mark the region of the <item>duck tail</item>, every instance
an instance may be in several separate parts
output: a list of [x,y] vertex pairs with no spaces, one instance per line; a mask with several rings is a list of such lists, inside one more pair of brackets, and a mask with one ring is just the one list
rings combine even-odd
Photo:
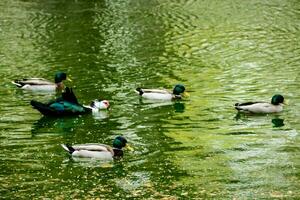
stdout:
[[136,90],[136,94],[137,93],[142,96],[144,93],[142,89],[143,88],[136,88],[135,92]]
[[44,109],[48,109],[47,105],[43,103],[33,100],[31,100],[30,103],[32,106],[34,108],[38,110]]
[[32,105],[34,109],[36,109],[40,112],[45,115],[51,115],[52,112],[53,114],[53,110],[50,109],[48,105],[34,100],[31,100],[30,104]]
[[20,88],[23,86],[20,82],[19,80],[15,80],[10,82]]
[[240,103],[235,103],[234,108],[235,106],[236,111],[237,109],[238,111],[243,110],[240,106]]
[[68,152],[70,154],[72,154],[75,150],[73,147],[68,144],[61,144],[62,148]]
[[42,108],[46,106],[46,104],[33,100],[32,99],[30,103],[34,108],[40,110],[38,109]]

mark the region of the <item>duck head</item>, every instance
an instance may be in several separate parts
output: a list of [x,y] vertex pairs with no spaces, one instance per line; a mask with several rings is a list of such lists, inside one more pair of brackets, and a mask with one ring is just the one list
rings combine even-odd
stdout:
[[62,82],[62,81],[67,79],[67,77],[66,73],[62,72],[57,72],[55,75],[55,83],[57,84]]
[[108,109],[110,105],[109,102],[110,101],[105,100],[101,100],[95,99],[97,100],[92,101],[90,105],[92,108],[97,109]]
[[276,105],[284,104],[284,97],[282,95],[278,94],[277,94],[273,96],[271,102],[271,104]]
[[184,85],[180,84],[179,84],[175,85],[175,86],[173,90],[173,94],[176,95],[181,95],[179,94],[184,93],[185,89]]
[[119,149],[121,149],[126,146],[127,142],[128,141],[124,138],[126,137],[121,136],[118,136],[114,139],[113,143],[113,147]]
[[121,157],[123,156],[123,152],[122,148],[127,146],[127,140],[122,136],[118,136],[114,139],[113,144],[113,148],[115,158],[116,157]]

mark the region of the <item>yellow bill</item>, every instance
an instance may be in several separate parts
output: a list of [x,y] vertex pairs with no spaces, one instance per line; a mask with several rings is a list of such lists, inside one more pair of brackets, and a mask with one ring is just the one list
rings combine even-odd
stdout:
[[73,82],[72,81],[72,79],[68,77],[67,76],[67,81]]
[[188,97],[186,98],[190,97],[190,94],[188,92],[186,92],[182,93],[183,98],[184,97]]
[[129,150],[130,151],[134,151],[133,147],[129,146],[131,145],[126,144],[125,148]]

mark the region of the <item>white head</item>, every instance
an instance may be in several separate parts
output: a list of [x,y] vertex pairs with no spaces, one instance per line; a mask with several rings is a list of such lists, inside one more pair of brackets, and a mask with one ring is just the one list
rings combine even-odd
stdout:
[[97,110],[102,109],[108,109],[110,105],[109,102],[110,101],[104,100],[99,100],[95,99],[97,100],[93,100],[90,105],[90,107],[92,107],[94,109],[99,109]]

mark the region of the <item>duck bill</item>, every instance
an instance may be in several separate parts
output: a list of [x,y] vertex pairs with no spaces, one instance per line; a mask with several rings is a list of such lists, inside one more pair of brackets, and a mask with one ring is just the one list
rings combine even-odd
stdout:
[[72,82],[72,79],[68,77],[65,79],[70,82]]
[[287,101],[285,99],[282,104],[285,105],[289,105]]
[[190,94],[187,92],[185,92],[181,94],[183,95],[181,96],[186,97],[190,97]]
[[125,149],[128,149],[130,151],[134,151],[133,147],[129,146],[131,145],[126,144]]

